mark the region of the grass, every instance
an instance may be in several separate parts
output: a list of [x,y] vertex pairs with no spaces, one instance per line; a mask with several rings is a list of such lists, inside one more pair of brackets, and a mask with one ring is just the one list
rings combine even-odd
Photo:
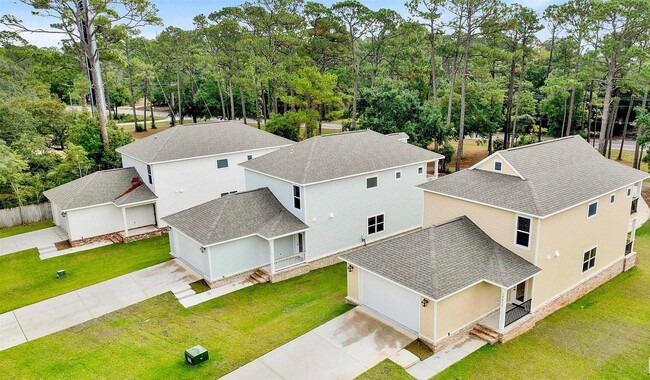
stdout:
[[433,351],[425,344],[419,340],[416,340],[411,343],[405,347],[405,349],[417,356],[421,361],[426,359],[433,355]]
[[24,233],[31,232],[47,228],[55,226],[51,220],[47,220],[29,224],[13,226],[13,227],[0,228],[0,239]]
[[[631,167],[633,163],[634,157],[634,151],[632,151],[624,150],[622,154],[621,161],[617,161]],[[648,163],[643,161],[642,160],[640,170],[646,172],[648,172]],[[612,149],[612,153],[611,156],[613,160],[617,159],[619,153],[619,149]]]
[[[260,284],[220,297],[188,309],[183,308],[170,292],[58,333],[5,350],[0,352],[0,373],[12,374],[12,378],[116,378],[159,379],[217,378],[226,374],[350,309],[344,301],[346,290],[346,267],[342,263],[274,284]],[[184,350],[199,343],[209,350],[210,360],[196,367],[185,365],[183,355]]]
[[388,359],[384,360],[366,372],[356,378],[356,380],[381,380],[385,379],[398,380],[413,380],[414,378],[400,367],[399,365]]
[[484,347],[437,375],[434,379],[520,379],[524,378],[547,379],[610,379],[614,378],[637,379],[647,379],[650,354],[650,329],[648,325],[650,318],[650,232],[650,222],[646,224],[636,232],[635,248],[638,254],[636,267],[618,276],[571,304],[545,318],[527,333],[507,343]]
[[[169,259],[169,245],[167,236],[153,238],[126,244],[115,244],[44,260],[40,259],[37,249],[26,250],[0,257],[0,267],[2,271],[0,282],[0,313],[15,309],[125,274],[163,262]],[[65,268],[68,277],[64,279],[55,279],[56,271]]]

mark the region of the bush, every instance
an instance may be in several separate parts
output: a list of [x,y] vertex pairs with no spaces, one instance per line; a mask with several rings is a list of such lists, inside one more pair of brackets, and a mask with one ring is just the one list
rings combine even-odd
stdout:
[[297,112],[288,112],[282,115],[273,114],[266,124],[265,128],[267,132],[295,141],[299,140],[300,133],[300,128],[305,116]]
[[434,150],[435,152],[440,154],[444,156],[444,164],[446,168],[447,163],[451,162],[453,156],[455,152],[455,150],[453,146],[447,142],[446,141],[443,145],[439,146],[439,148]]
[[345,111],[343,110],[335,110],[329,112],[325,115],[324,120],[329,121],[338,120],[343,118],[345,113]]
[[495,138],[492,142],[492,147],[493,151],[498,151],[503,149],[504,147],[504,143],[503,139],[499,138]]
[[516,141],[515,146],[522,146],[532,144],[537,142],[537,138],[535,136],[531,135],[523,135],[519,138],[520,139]]
[[142,132],[144,131],[143,124],[138,123],[138,124],[135,125],[135,132]]

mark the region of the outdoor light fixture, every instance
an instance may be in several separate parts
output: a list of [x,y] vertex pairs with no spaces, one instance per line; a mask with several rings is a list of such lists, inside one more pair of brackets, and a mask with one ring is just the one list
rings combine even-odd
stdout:
[[202,246],[201,245],[200,250],[202,253],[206,251],[206,247]]
[[352,272],[354,270],[354,266],[351,264],[349,264],[347,270],[348,268],[348,272]]
[[429,300],[425,298],[421,301],[422,307],[426,307],[428,305],[429,301]]
[[62,217],[66,217],[67,213],[68,212],[62,211],[64,212],[61,212]]

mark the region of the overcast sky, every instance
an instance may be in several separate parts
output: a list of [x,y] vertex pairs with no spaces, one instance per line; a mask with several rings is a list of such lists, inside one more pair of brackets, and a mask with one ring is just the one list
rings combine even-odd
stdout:
[[[232,6],[241,4],[244,0],[217,0],[213,1],[197,0],[152,0],[159,10],[159,15],[162,19],[165,26],[173,26],[188,30],[193,27],[192,18],[199,14],[208,14],[225,6]],[[32,28],[40,28],[47,29],[52,21],[42,17],[31,15],[31,8],[15,0],[0,0],[0,14],[12,14]],[[359,0],[370,8],[376,10],[382,7],[394,9],[405,17],[409,16],[404,6],[404,0]],[[61,38],[58,34],[22,34],[23,38],[32,44],[39,46],[56,46]],[[550,3],[561,3],[565,0],[506,0],[507,3],[518,2],[532,8],[540,14]],[[145,27],[141,33],[146,37],[153,38],[165,27]],[[548,38],[548,32],[543,30],[537,35],[541,39]],[[332,0],[323,0],[322,3],[328,6],[337,1]]]

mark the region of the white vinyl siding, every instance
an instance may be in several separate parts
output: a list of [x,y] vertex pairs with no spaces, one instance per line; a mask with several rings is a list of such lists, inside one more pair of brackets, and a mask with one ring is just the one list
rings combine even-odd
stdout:
[[[305,221],[304,212],[305,206],[300,209],[294,208],[293,184],[289,182],[262,174],[248,170],[245,170],[245,180],[246,188],[250,190],[266,187],[269,188],[274,195],[285,208],[297,217],[304,222]],[[303,207],[306,197],[305,199],[304,188],[302,188],[301,197]]]
[[201,244],[190,238],[181,232],[173,228],[170,230],[170,244],[173,256],[178,258],[198,272],[198,273],[207,278],[209,277],[207,262],[207,252],[201,252]]
[[421,307],[419,301],[419,295],[405,288],[364,270],[361,270],[360,277],[360,303],[365,306],[372,309],[415,332],[419,332],[419,308]]
[[270,264],[270,251],[268,241],[258,236],[249,237],[209,247],[210,255],[210,262],[212,269],[213,280],[217,280],[221,278],[240,273],[248,270],[252,270]]
[[[142,179],[145,184],[155,193],[155,188],[154,184],[150,184],[148,180],[147,163],[132,158],[124,155],[122,155],[122,167],[125,168],[134,167]],[[155,168],[152,166],[152,175],[154,171],[155,173]]]
[[68,211],[65,218],[67,221],[69,240],[78,240],[106,234],[124,231],[124,223],[122,213],[120,209],[112,204],[92,207],[76,210]]
[[127,224],[129,229],[132,229],[145,226],[151,225],[155,225],[154,212],[154,204],[146,204],[140,206],[130,207],[126,208]]

